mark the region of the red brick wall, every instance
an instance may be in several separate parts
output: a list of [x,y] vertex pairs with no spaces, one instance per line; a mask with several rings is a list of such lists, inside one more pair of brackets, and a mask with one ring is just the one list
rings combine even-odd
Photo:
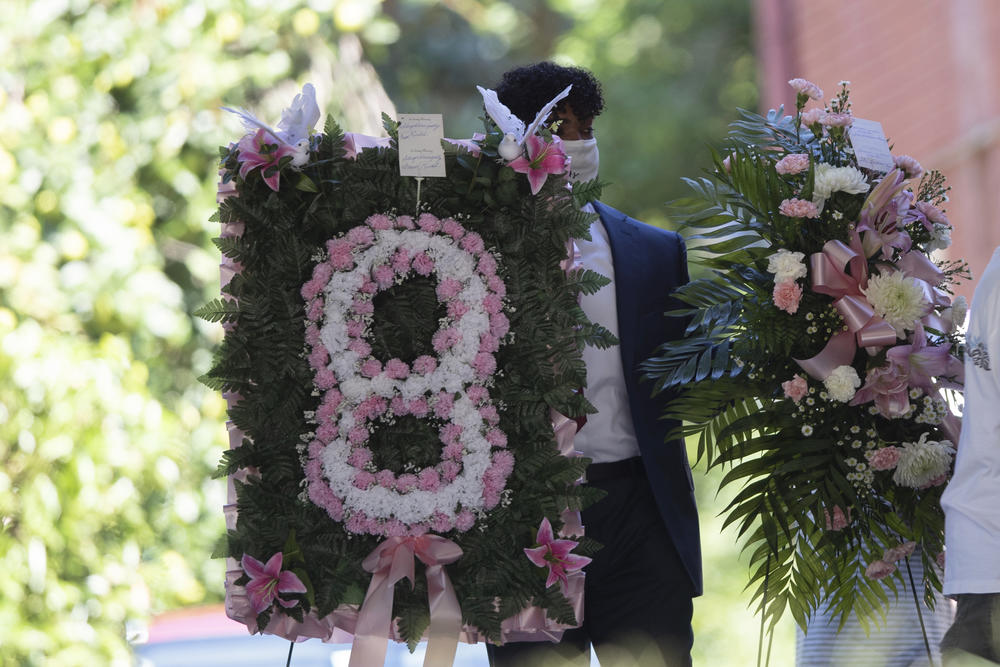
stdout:
[[[795,102],[786,81],[799,76],[815,82],[830,97],[837,92],[839,80],[851,80],[851,98],[856,116],[881,121],[896,154],[910,154],[926,168],[940,169],[953,187],[946,210],[954,226],[953,245],[944,256],[967,259],[976,277],[981,274],[995,247],[1000,246],[1000,37],[1000,0],[843,0],[822,3],[815,0],[756,0],[758,54],[761,62],[761,106],[791,105]],[[963,285],[959,291],[971,297],[974,281]]]

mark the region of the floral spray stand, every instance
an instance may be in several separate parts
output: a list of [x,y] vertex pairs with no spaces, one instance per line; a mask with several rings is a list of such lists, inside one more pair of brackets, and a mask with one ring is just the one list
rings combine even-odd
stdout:
[[578,416],[593,410],[577,389],[586,383],[580,352],[584,344],[608,345],[614,338],[577,308],[578,295],[605,285],[608,279],[570,264],[572,238],[585,236],[593,216],[580,210],[581,203],[597,196],[597,183],[569,187],[564,177],[566,157],[544,123],[558,97],[526,128],[485,89],[485,131],[466,141],[441,140],[440,115],[384,118],[388,139],[345,134],[329,119],[322,134],[312,131],[320,115],[309,83],[273,128],[238,110],[250,133],[223,151],[219,203],[222,296],[200,309],[199,316],[222,323],[226,334],[204,383],[223,392],[229,405],[229,446],[218,471],[229,478],[226,514],[227,614],[254,632],[353,643],[351,665],[384,663],[387,641],[428,642],[425,665],[451,665],[458,642],[555,641],[582,621],[583,567],[599,545],[584,537],[578,510],[598,498],[578,482],[588,462],[572,451]]

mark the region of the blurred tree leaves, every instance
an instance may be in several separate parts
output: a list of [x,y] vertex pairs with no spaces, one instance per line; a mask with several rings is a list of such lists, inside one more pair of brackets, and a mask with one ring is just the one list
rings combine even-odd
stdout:
[[547,0],[452,0],[442,3],[408,0],[7,0],[0,19],[0,267],[0,565],[0,665],[130,664],[125,624],[166,608],[221,598],[224,565],[207,557],[223,526],[224,483],[208,479],[224,445],[224,403],[194,379],[207,368],[221,329],[192,318],[191,311],[218,294],[218,253],[211,244],[217,146],[237,139],[241,129],[219,106],[248,106],[272,121],[304,81],[316,81],[322,107],[350,130],[379,134],[379,111],[408,111],[445,113],[447,135],[461,137],[479,129],[475,84],[492,85],[509,66],[549,58],[590,68],[604,81],[609,108],[598,124],[607,201],[651,222],[665,222],[662,203],[680,192],[677,178],[709,165],[703,144],[721,136],[734,107],[756,105],[748,4],[739,0]]

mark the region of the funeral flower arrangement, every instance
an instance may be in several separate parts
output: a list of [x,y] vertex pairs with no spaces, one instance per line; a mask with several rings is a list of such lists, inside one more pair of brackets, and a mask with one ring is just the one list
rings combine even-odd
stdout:
[[344,134],[331,119],[320,134],[311,130],[320,116],[308,85],[274,130],[241,111],[252,129],[240,142],[222,149],[218,247],[224,256],[224,294],[198,311],[201,316],[224,324],[225,338],[204,381],[227,394],[233,437],[218,472],[231,478],[235,495],[226,538],[218,553],[231,559],[229,611],[253,630],[329,638],[340,618],[352,618],[346,630],[364,635],[364,608],[376,588],[389,594],[379,632],[416,644],[435,621],[427,598],[456,601],[454,630],[500,642],[502,621],[530,608],[566,627],[577,623],[566,585],[598,546],[580,535],[577,511],[597,497],[577,483],[588,460],[571,456],[572,417],[593,410],[577,390],[586,382],[580,352],[584,344],[607,345],[614,340],[604,328],[589,322],[577,304],[577,295],[608,283],[596,273],[565,267],[570,238],[585,236],[592,217],[577,202],[593,197],[596,184],[570,189],[562,176],[566,161],[555,137],[541,124],[499,153],[506,134],[490,119],[472,141],[443,141],[447,177],[416,180],[400,176],[397,122],[385,117],[386,140]]
[[711,177],[688,181],[695,195],[678,204],[678,220],[692,232],[688,242],[707,274],[676,292],[690,320],[687,339],[666,345],[645,367],[660,389],[675,388],[680,396],[670,406],[671,417],[686,419],[685,434],[697,437],[699,456],[728,469],[722,483],[740,486],[726,513],[726,524],[737,524],[751,558],[751,583],[770,623],[788,607],[800,624],[823,602],[843,619],[854,610],[864,619],[875,615],[888,600],[883,584],[911,586],[906,559],[919,544],[929,596],[941,586],[935,561],[943,551],[943,516],[938,501],[952,466],[959,425],[946,400],[948,391],[960,388],[962,338],[957,328],[966,316],[965,300],[951,295],[950,286],[967,272],[962,262],[935,262],[930,254],[949,245],[951,225],[943,209],[947,190],[940,172],[926,172],[911,156],[891,155],[883,139],[885,167],[876,169],[859,156],[847,81],[824,108],[822,90],[806,80],[794,79],[798,105],[792,117],[773,110],[763,117],[743,110]]

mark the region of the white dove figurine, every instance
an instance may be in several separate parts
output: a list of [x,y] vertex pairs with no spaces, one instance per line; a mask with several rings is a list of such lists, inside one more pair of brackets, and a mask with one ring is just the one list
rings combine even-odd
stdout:
[[303,86],[302,92],[295,97],[289,107],[282,111],[282,115],[276,129],[271,127],[243,108],[235,109],[227,107],[221,108],[240,117],[244,127],[252,131],[263,129],[280,142],[295,149],[291,164],[292,168],[300,168],[308,162],[309,154],[309,137],[320,116],[320,111],[316,102],[315,88],[310,82]]
[[559,101],[565,98],[573,87],[569,85],[539,110],[533,122],[526,127],[523,121],[513,114],[507,106],[500,102],[495,91],[478,86],[487,114],[491,117],[498,127],[505,134],[498,148],[500,156],[509,161],[515,159],[521,155],[526,137],[534,134],[537,130],[546,120]]

